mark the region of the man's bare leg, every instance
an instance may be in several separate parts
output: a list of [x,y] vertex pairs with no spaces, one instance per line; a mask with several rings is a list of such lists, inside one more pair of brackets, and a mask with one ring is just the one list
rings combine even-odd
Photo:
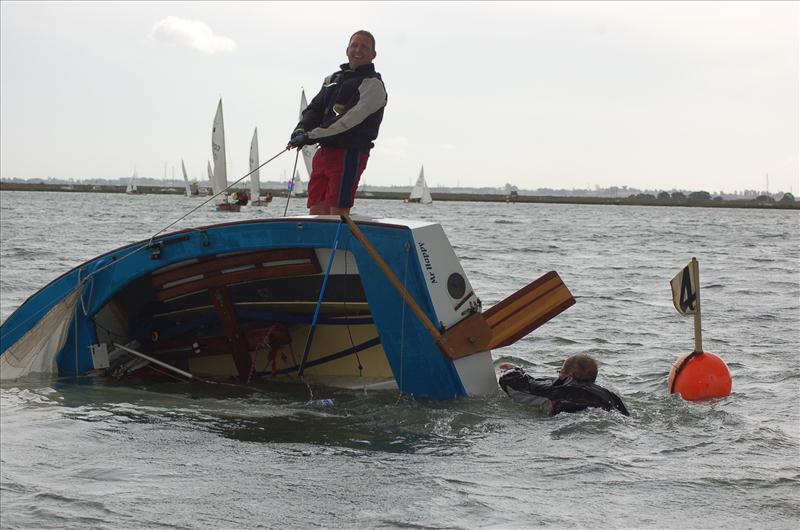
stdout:
[[310,215],[330,215],[332,209],[326,203],[322,202],[314,205],[310,207],[309,212]]
[[331,207],[329,208],[331,216],[332,215],[336,215],[338,216],[344,214],[349,216],[350,210],[350,208],[343,208]]

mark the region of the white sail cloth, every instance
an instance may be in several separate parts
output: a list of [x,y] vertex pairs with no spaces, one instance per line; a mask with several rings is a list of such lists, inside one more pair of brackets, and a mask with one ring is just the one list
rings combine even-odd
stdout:
[[[313,145],[307,145],[301,148],[304,164],[307,170],[307,174],[310,180],[312,169],[312,164],[313,158],[319,146],[315,144]],[[303,112],[308,105],[305,93],[301,88],[301,98],[299,119],[302,119]]]
[[183,159],[181,159],[181,165],[185,186],[185,193],[187,197],[191,197],[192,193],[185,166]]
[[78,287],[47,312],[42,319],[13,345],[0,356],[0,380],[11,380],[35,373],[53,374],[57,373],[56,357],[58,353],[64,346],[77,304],[82,292],[82,288]]
[[249,169],[251,173],[250,178],[250,201],[258,201],[260,196],[259,153],[258,149],[257,126],[254,130],[253,136],[251,142],[249,158]]
[[417,181],[409,196],[409,202],[418,202],[422,204],[428,204],[432,203],[432,198],[424,176],[424,165],[421,170]]
[[[226,156],[222,102],[220,98],[214,120],[212,132],[212,157],[214,161],[212,184],[213,193],[217,194],[228,187],[226,165]],[[225,202],[225,197],[221,195],[214,200],[218,204]]]

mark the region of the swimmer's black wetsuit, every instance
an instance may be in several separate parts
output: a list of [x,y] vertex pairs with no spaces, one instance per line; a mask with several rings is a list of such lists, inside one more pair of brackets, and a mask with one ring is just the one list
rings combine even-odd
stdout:
[[545,412],[551,415],[555,415],[561,412],[577,412],[590,407],[601,408],[608,411],[614,409],[628,417],[629,413],[622,401],[616,394],[593,383],[578,381],[572,378],[563,379],[535,379],[517,367],[503,374],[499,381],[501,388],[511,397],[518,401],[538,406]]

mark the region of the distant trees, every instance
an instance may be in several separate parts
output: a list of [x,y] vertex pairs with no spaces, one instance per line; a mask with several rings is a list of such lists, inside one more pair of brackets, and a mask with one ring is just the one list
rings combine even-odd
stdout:
[[784,204],[792,204],[795,202],[795,198],[792,193],[786,192],[783,196],[778,202]]
[[665,191],[661,191],[657,196],[658,199],[670,199],[670,195],[669,193]]
[[711,200],[711,196],[709,192],[705,191],[697,191],[689,194],[688,198],[690,201],[699,202]]
[[676,191],[671,194],[671,199],[675,201],[685,201],[686,199],[686,195],[681,192]]

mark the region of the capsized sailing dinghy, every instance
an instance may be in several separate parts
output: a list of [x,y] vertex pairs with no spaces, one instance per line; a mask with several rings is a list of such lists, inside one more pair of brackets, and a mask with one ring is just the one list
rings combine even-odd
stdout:
[[497,388],[490,350],[510,344],[575,303],[569,291],[552,271],[485,312],[439,223],[390,219],[353,219],[327,215],[232,222],[174,232],[122,247],[93,259],[59,277],[32,296],[0,326],[0,379],[12,379],[38,372],[64,375],[97,371],[116,377],[153,375],[154,371],[211,379],[296,381],[299,375],[321,384],[357,388],[398,388],[407,395],[440,399],[494,392]]

